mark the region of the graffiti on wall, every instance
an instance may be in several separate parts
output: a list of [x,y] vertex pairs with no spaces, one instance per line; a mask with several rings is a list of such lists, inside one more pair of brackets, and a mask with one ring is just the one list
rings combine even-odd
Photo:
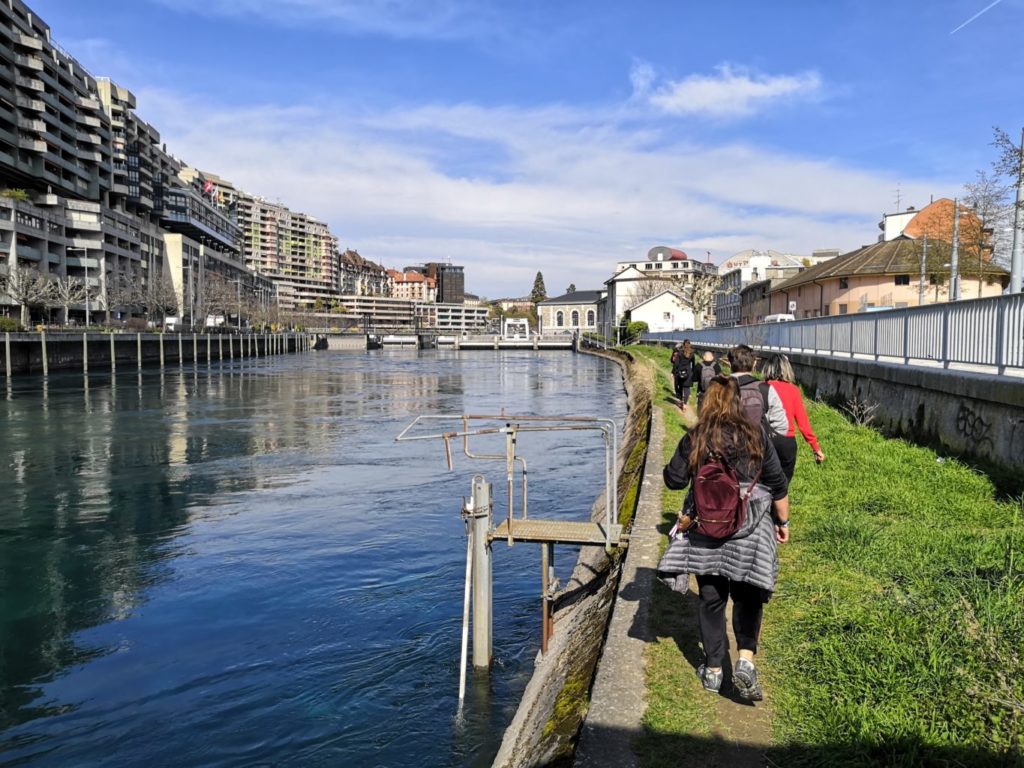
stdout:
[[1011,419],[1009,450],[1009,458],[1011,461],[1024,462],[1024,418]]
[[992,452],[994,448],[994,442],[992,436],[992,422],[988,421],[967,404],[961,401],[956,418],[956,427],[959,434],[968,442],[973,444],[975,450]]

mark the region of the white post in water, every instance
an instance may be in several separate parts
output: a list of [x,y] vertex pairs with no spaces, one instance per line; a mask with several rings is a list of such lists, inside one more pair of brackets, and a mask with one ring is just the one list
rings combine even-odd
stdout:
[[491,519],[491,486],[481,474],[473,478],[472,489],[473,502],[472,523],[473,555],[472,562],[473,597],[473,666],[478,669],[489,669],[492,661],[492,567],[490,543],[488,539]]

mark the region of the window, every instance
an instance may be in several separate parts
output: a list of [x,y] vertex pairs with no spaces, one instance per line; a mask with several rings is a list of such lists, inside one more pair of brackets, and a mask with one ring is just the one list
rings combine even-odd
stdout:
[[663,312],[663,320],[671,320],[671,313],[669,312]]
[[895,275],[895,285],[899,286],[903,285],[908,287],[910,284],[910,277],[908,273],[903,275]]
[[649,270],[653,268],[653,264],[652,263],[648,263],[645,265],[645,269]]
[[556,316],[556,327],[564,327],[564,313],[561,311],[557,311]]
[[839,279],[839,289],[849,289],[849,283],[848,278],[843,277]]
[[579,312],[574,310],[571,314],[571,323],[572,327],[579,327]]
[[592,309],[587,312],[587,326],[595,326],[595,313]]

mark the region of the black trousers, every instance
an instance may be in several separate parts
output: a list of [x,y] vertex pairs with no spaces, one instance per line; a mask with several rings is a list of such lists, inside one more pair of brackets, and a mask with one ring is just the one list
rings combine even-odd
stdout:
[[675,392],[677,399],[686,401],[685,400],[689,400],[690,390],[692,386],[692,381],[686,377],[677,375],[673,377],[674,381]]
[[733,598],[733,630],[737,640],[738,649],[756,653],[762,618],[765,593],[761,588],[742,582],[736,582],[722,576],[696,575],[699,592],[699,603],[698,614],[700,634],[706,657],[706,664],[710,667],[722,667],[728,648],[725,611],[729,596]]
[[782,469],[787,479],[791,481],[795,470],[795,466],[797,458],[797,444],[795,436],[789,437],[773,435],[772,441],[778,455]]

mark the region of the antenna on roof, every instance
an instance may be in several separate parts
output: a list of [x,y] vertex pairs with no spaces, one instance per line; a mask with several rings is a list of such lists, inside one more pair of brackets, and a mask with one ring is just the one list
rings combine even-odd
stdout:
[[901,185],[898,181],[896,191],[896,212],[898,213],[902,210],[901,207],[902,196],[901,195]]
[[706,253],[707,257],[707,263],[710,264],[711,262],[711,251],[707,249]]

